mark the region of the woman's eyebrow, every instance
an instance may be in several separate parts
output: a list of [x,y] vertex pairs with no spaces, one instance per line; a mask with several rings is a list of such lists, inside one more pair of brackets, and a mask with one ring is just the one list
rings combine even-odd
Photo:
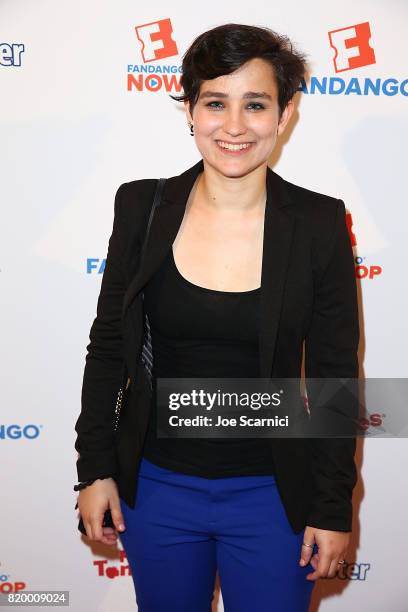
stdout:
[[[271,96],[265,92],[259,92],[249,91],[242,95],[243,99],[252,98],[262,98],[272,100]],[[200,94],[200,98],[216,97],[223,98],[228,98],[228,94],[222,92],[218,92],[208,90]]]

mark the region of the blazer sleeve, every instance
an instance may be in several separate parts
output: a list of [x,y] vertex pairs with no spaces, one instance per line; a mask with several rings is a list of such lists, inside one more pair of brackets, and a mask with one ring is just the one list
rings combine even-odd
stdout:
[[[357,384],[359,367],[358,362],[359,325],[358,312],[357,290],[353,252],[347,228],[345,206],[343,200],[337,200],[333,223],[334,229],[330,231],[331,240],[323,265],[315,282],[313,311],[310,326],[305,338],[305,371],[308,400],[312,423],[314,405],[318,404],[318,384],[311,384],[309,393],[308,378],[353,378]],[[352,492],[358,479],[354,458],[356,447],[356,437],[307,437],[313,480],[312,500],[306,524],[323,529],[348,532],[352,530]],[[354,395],[341,394],[333,401],[335,405],[330,407],[346,416],[354,423],[358,422],[358,398]]]
[[117,471],[114,437],[114,413],[118,392],[122,383],[123,367],[123,348],[121,315],[123,298],[126,288],[126,279],[122,252],[123,242],[121,233],[122,203],[126,182],[118,188],[115,196],[113,229],[108,244],[108,250],[97,305],[96,317],[91,326],[83,376],[81,399],[81,411],[75,425],[77,436],[74,447],[79,453],[77,464],[78,481],[83,481],[109,475],[114,477]]

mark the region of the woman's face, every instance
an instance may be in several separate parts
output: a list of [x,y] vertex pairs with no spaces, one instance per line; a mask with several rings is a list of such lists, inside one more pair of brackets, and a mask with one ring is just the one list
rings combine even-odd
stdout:
[[[242,176],[267,162],[275,146],[277,138],[284,130],[293,111],[293,102],[289,101],[279,121],[278,91],[272,68],[266,61],[255,57],[233,73],[204,81],[201,86],[199,96],[191,117],[188,101],[184,102],[188,120],[193,123],[195,140],[203,159],[220,172],[228,176]],[[237,150],[223,149],[222,144],[245,144],[250,146]]]

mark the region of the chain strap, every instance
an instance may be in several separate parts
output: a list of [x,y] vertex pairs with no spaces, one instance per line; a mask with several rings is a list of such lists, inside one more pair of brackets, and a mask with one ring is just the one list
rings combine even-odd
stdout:
[[117,397],[115,409],[115,413],[114,430],[115,431],[117,430],[119,421],[122,404],[123,394],[123,387],[120,387]]
[[127,389],[129,383],[131,382],[129,378],[126,384],[124,379],[127,379],[126,365],[124,363],[123,369],[122,380],[122,384],[118,391],[114,413],[114,424],[113,428],[115,432],[118,427],[120,418],[121,408],[122,410],[122,405],[124,390]]

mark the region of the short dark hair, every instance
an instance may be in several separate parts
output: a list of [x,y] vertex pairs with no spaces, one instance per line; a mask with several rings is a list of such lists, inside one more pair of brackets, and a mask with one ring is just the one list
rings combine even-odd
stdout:
[[191,113],[198,99],[201,83],[205,80],[213,79],[231,73],[253,58],[260,58],[268,62],[273,69],[278,91],[279,114],[281,115],[287,104],[291,100],[298,89],[306,71],[306,55],[296,50],[287,36],[279,34],[268,28],[234,23],[228,23],[213,28],[204,32],[195,38],[183,56],[182,65],[182,74],[180,81],[184,94],[179,96],[170,95],[174,100],[181,101],[189,100]]

